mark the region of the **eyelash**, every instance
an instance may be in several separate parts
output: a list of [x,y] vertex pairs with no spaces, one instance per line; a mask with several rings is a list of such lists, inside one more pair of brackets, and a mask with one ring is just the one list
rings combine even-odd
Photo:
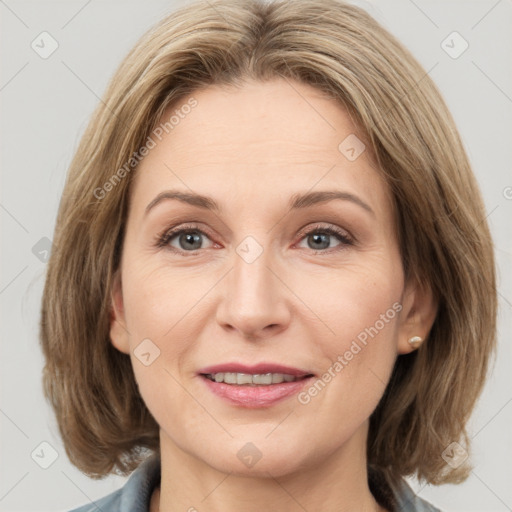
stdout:
[[[158,248],[164,248],[178,254],[184,255],[184,253],[190,256],[195,256],[200,249],[189,251],[179,250],[169,245],[169,242],[175,237],[184,233],[189,233],[200,234],[205,236],[211,238],[206,232],[200,229],[194,224],[187,224],[176,228],[162,232],[156,237],[155,246]],[[336,251],[342,250],[348,246],[354,245],[354,240],[345,232],[332,225],[327,227],[317,226],[302,234],[300,241],[312,234],[326,234],[335,237],[341,244],[335,247],[317,250],[311,249],[314,253],[325,253],[329,254]]]

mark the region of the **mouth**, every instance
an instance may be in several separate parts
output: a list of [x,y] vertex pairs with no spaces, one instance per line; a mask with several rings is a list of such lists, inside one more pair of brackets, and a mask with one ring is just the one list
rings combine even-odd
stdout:
[[275,373],[255,374],[228,372],[217,372],[219,373],[200,374],[204,377],[216,383],[224,383],[230,385],[257,386],[268,386],[274,384],[280,384],[284,382],[296,382],[313,375],[306,375],[299,377],[284,373]]
[[202,369],[198,374],[211,392],[232,405],[248,408],[254,408],[269,407],[282,400],[296,394],[314,377],[313,373],[294,368],[271,364],[262,364],[254,366],[249,366],[237,364],[224,364]]

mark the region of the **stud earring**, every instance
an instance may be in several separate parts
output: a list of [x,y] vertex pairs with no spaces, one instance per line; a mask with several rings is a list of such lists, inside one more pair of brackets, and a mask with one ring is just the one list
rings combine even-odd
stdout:
[[419,336],[412,336],[408,341],[409,344],[415,349],[416,349],[420,346],[423,341],[423,339]]

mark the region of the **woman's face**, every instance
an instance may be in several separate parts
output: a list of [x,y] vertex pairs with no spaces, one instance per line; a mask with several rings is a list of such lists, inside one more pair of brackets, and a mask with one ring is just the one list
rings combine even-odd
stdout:
[[211,87],[193,93],[192,108],[180,108],[187,100],[167,111],[163,123],[178,109],[174,123],[151,137],[156,144],[140,163],[132,192],[118,284],[114,292],[115,317],[111,327],[111,340],[118,349],[131,355],[135,376],[145,403],[161,428],[161,446],[228,473],[283,475],[345,453],[354,456],[364,450],[368,419],[383,393],[398,353],[408,351],[406,339],[412,335],[408,319],[412,304],[411,294],[406,294],[390,193],[357,136],[358,132],[344,109],[308,85],[277,79],[266,83],[247,83],[242,89]]

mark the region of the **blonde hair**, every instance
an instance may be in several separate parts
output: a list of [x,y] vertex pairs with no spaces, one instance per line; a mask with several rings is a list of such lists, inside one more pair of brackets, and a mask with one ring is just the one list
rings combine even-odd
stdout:
[[495,342],[496,292],[492,244],[478,187],[452,118],[436,86],[411,54],[363,9],[337,0],[315,0],[262,2],[250,0],[213,0],[193,3],[166,17],[142,38],[121,64],[88,126],[70,166],[57,217],[53,252],[49,260],[42,304],[41,341],[46,361],[43,379],[45,393],[54,408],[70,462],[94,478],[116,471],[126,475],[142,461],[145,449],[159,450],[158,427],[138,392],[129,357],[114,349],[109,339],[112,279],[119,266],[131,184],[136,171],[136,162],[125,167],[147,140],[166,108],[190,96],[195,91],[213,84],[240,86],[248,79],[263,81],[283,77],[307,83],[338,100],[363,129],[379,167],[391,189],[398,217],[397,226],[405,275],[431,289],[440,306],[427,342],[415,353],[398,357],[387,390],[371,417],[367,449],[369,466],[393,477],[415,474],[431,483],[458,482],[468,477],[468,466],[451,468],[440,454],[453,440],[470,449],[465,425],[482,388]]

